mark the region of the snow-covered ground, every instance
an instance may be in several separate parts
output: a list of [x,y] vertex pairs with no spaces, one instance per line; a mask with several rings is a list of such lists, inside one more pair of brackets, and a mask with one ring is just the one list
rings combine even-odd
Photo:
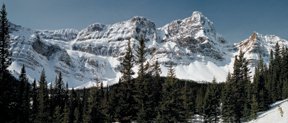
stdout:
[[288,123],[288,99],[285,100],[277,102],[270,106],[273,107],[269,110],[261,114],[257,117],[258,118],[254,120],[249,122],[250,123]]

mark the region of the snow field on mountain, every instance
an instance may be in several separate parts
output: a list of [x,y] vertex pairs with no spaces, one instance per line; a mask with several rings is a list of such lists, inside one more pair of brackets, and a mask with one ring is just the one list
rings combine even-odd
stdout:
[[249,122],[250,123],[288,123],[288,99],[282,101],[280,101],[273,104],[271,109],[265,112],[264,112],[257,117],[258,118]]

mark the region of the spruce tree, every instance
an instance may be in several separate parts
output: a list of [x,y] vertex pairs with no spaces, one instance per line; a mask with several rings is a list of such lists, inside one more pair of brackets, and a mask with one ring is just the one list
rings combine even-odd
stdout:
[[19,99],[18,103],[19,107],[18,106],[19,110],[19,119],[17,119],[18,121],[25,122],[25,123],[29,122],[30,106],[30,97],[29,99],[30,95],[29,94],[30,90],[30,86],[26,75],[25,66],[23,65],[21,69],[21,72],[19,78],[19,82],[20,82],[18,95],[19,95],[18,99]]
[[259,111],[263,111],[268,109],[268,105],[267,100],[269,100],[268,96],[267,85],[268,83],[266,79],[265,78],[265,66],[262,58],[260,55],[260,61],[259,59],[258,64],[255,68],[255,73],[253,79],[252,89],[251,93],[255,95],[258,103]]
[[193,114],[192,114],[194,106],[193,108],[193,104],[195,102],[191,100],[191,91],[188,86],[187,83],[189,82],[185,81],[184,88],[181,89],[182,91],[181,90],[183,102],[183,106],[184,110],[183,108],[184,119],[190,119]]
[[[54,89],[50,89],[52,90],[50,91],[54,93],[51,93],[51,98],[52,96],[51,102],[52,100],[52,105],[51,109],[53,112],[55,108],[58,107],[60,108],[60,113],[63,113],[63,111],[65,104],[65,89],[63,80],[62,75],[62,74],[60,71],[57,77],[56,76],[55,84],[53,88]],[[51,85],[52,87],[52,84]]]
[[257,112],[259,111],[258,107],[258,103],[256,99],[256,97],[254,94],[252,97],[251,111],[250,119],[248,120],[256,119],[257,117]]
[[274,58],[276,58],[273,61],[274,67],[272,68],[273,70],[272,78],[273,80],[273,86],[274,84],[273,88],[275,89],[273,89],[275,93],[275,96],[274,101],[279,100],[281,99],[282,91],[282,84],[280,80],[281,70],[281,60],[282,62],[280,47],[278,43],[278,41],[275,46]]
[[180,91],[177,88],[176,84],[177,82],[174,69],[173,68],[171,63],[168,70],[168,74],[165,82],[163,86],[163,90],[162,93],[163,97],[160,104],[160,108],[159,115],[161,115],[156,117],[162,118],[160,120],[160,121],[171,122],[182,122],[185,120],[184,109],[182,95]]
[[244,53],[241,51],[240,50],[239,56],[235,56],[235,58],[232,77],[230,78],[233,80],[231,80],[234,87],[232,91],[234,104],[235,108],[234,107],[235,118],[235,122],[241,122],[241,118],[245,115],[243,114],[248,113],[243,109],[250,108],[245,106],[249,106],[249,98],[245,97],[249,94],[247,87],[248,85],[249,87],[250,82],[248,73],[249,73],[248,65],[248,61],[244,58]]
[[5,4],[3,4],[0,13],[0,25],[1,23],[0,32],[0,78],[3,78],[3,72],[7,71],[8,66],[11,64],[11,56],[9,50],[10,41],[9,30],[9,23],[7,18],[7,14]]
[[69,111],[68,116],[68,123],[72,123],[74,122],[76,117],[75,116],[75,110],[78,104],[77,105],[78,99],[78,98],[77,94],[74,89],[73,87],[69,96],[69,100],[68,107],[69,110],[67,111]]
[[206,121],[210,122],[214,122],[215,123],[219,121],[218,116],[220,116],[220,91],[217,87],[215,78],[214,78],[211,85],[208,86],[207,89],[205,97],[204,105],[205,117]]
[[90,98],[91,102],[90,103],[91,107],[90,116],[90,121],[88,121],[92,123],[97,122],[105,122],[106,117],[105,116],[103,104],[102,102],[104,98],[104,91],[102,86],[99,90],[99,86],[98,88],[92,88],[90,94],[91,92]]
[[36,122],[48,122],[49,118],[49,109],[48,104],[49,106],[48,101],[49,101],[47,84],[46,78],[44,70],[41,73],[40,79],[39,82],[39,90],[37,98],[37,100],[39,104],[38,110],[37,113],[38,113],[36,118]]
[[134,73],[132,69],[133,65],[133,57],[132,50],[130,42],[130,41],[129,39],[127,46],[127,47],[123,60],[120,64],[121,64],[121,70],[120,70],[122,74],[121,81],[122,82],[126,82],[130,84],[131,84],[132,76]]
[[224,85],[224,89],[222,89],[222,99],[221,97],[222,103],[222,108],[221,112],[222,114],[222,118],[224,122],[234,122],[235,116],[235,111],[234,113],[235,106],[233,100],[234,102],[233,98],[233,94],[232,96],[233,92],[232,91],[234,87],[232,84],[232,78],[230,73],[228,73],[227,79]]
[[32,122],[36,122],[36,118],[38,113],[39,108],[38,110],[39,106],[38,97],[38,90],[36,82],[36,80],[34,80],[32,84],[32,89],[31,93],[32,103],[31,112],[30,121]]
[[116,108],[114,112],[114,116],[117,121],[124,122],[131,122],[133,118],[134,116],[135,118],[135,112],[137,112],[135,108],[136,106],[136,101],[134,96],[135,91],[134,88],[135,84],[133,83],[132,76],[134,73],[132,69],[133,65],[133,56],[130,41],[129,39],[128,44],[123,60],[120,64],[121,64],[121,70],[122,76],[120,79],[118,87],[116,87],[116,89],[117,93],[113,94],[112,98],[113,98],[111,103],[117,102],[115,108]]
[[56,105],[55,112],[53,114],[53,122],[58,123],[63,123],[64,121],[64,113],[60,110],[62,110],[61,107],[57,106]]
[[90,113],[89,115],[90,111],[89,113],[89,107],[90,109],[88,101],[89,93],[86,88],[83,89],[82,104],[82,109],[83,107],[82,111],[83,113],[82,114],[83,120],[81,120],[85,123],[89,121],[89,117]]

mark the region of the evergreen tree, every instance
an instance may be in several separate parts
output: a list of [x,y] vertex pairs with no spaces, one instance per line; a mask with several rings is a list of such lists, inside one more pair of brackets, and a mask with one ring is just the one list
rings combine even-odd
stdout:
[[192,104],[193,106],[193,101],[192,101],[190,96],[191,92],[189,88],[188,90],[187,81],[185,81],[185,84],[183,89],[181,89],[183,102],[184,119],[188,119],[191,118],[192,114],[193,107]]
[[235,108],[234,107],[235,118],[235,122],[241,122],[241,118],[243,117],[246,112],[243,111],[246,111],[242,109],[248,108],[250,108],[245,106],[249,106],[249,98],[245,97],[250,93],[248,92],[247,91],[247,86],[249,86],[250,82],[248,72],[249,72],[248,65],[248,61],[244,58],[244,54],[241,50],[239,56],[235,56],[234,66],[233,68],[234,70],[231,79],[232,82],[234,87],[232,91],[234,104]]
[[20,82],[18,95],[19,95],[18,99],[19,99],[18,103],[19,107],[18,107],[19,109],[19,113],[18,111],[19,116],[17,120],[23,122],[27,123],[29,122],[30,106],[30,100],[29,96],[30,86],[28,80],[26,76],[25,66],[23,65],[21,69],[21,72],[19,78],[19,82]]
[[288,98],[288,81],[285,81],[283,84],[282,93],[283,91],[282,95],[283,100],[284,99]]
[[162,82],[160,77],[161,71],[160,65],[159,64],[157,60],[156,60],[154,64],[152,66],[152,70],[151,74],[148,74],[152,79],[149,84],[150,84],[150,89],[152,94],[151,95],[152,97],[150,99],[152,102],[151,106],[153,111],[152,111],[153,113],[150,112],[151,116],[151,117],[156,118],[158,110],[159,103],[161,100],[162,96],[161,92],[162,88]]
[[176,90],[176,79],[175,72],[171,64],[169,67],[168,72],[168,74],[165,82],[163,86],[163,90],[162,93],[163,97],[160,104],[160,110],[159,115],[161,116],[156,116],[162,119],[160,119],[160,121],[164,121],[169,123],[174,122],[183,122],[185,119],[184,110],[183,101],[181,93],[177,88]]
[[256,99],[255,95],[253,95],[252,98],[251,110],[251,114],[250,119],[256,119],[257,117],[257,112],[259,111],[258,107],[258,103]]
[[96,122],[105,122],[105,120],[106,116],[105,118],[104,108],[102,102],[102,101],[104,98],[104,93],[103,86],[101,83],[102,87],[99,89],[100,88],[91,89],[91,98],[90,96],[91,103],[90,101],[91,105],[90,120],[89,122],[93,123]]
[[282,62],[280,47],[278,43],[278,41],[275,46],[274,58],[273,63],[274,64],[272,69],[273,69],[272,77],[273,81],[272,81],[274,86],[272,87],[275,89],[273,89],[275,93],[274,101],[279,100],[281,99],[282,91],[282,84],[280,80],[281,70],[281,60]]
[[220,92],[218,88],[217,87],[215,78],[214,78],[211,85],[208,86],[207,89],[205,97],[204,106],[205,116],[206,121],[210,122],[214,122],[215,123],[219,121],[218,116],[220,116]]
[[234,113],[235,106],[233,101],[233,97],[232,92],[234,86],[232,84],[232,78],[230,73],[228,73],[227,79],[225,85],[224,84],[224,89],[222,89],[222,112],[221,110],[223,121],[226,122],[234,122],[235,118],[235,111]]
[[135,96],[134,94],[135,92],[134,87],[135,85],[132,80],[132,75],[134,74],[132,69],[133,63],[133,58],[131,46],[130,41],[129,39],[125,55],[123,60],[121,63],[121,70],[122,76],[120,79],[119,83],[115,89],[115,93],[111,94],[113,95],[111,101],[111,103],[116,103],[109,109],[115,110],[113,114],[116,121],[125,122],[131,122],[132,118],[134,117],[136,112],[137,112],[135,108],[136,106],[136,101],[134,97]]
[[39,90],[37,98],[37,100],[39,103],[38,112],[36,113],[38,113],[36,118],[36,122],[48,122],[49,120],[49,110],[48,103],[49,99],[48,94],[47,83],[45,74],[44,69],[41,73],[40,79],[39,82]]
[[89,94],[86,88],[83,89],[82,104],[82,108],[83,106],[82,112],[83,112],[82,116],[83,118],[83,122],[86,123],[89,121],[89,117],[90,113],[89,115],[90,111],[89,113],[89,107],[88,100]]
[[130,84],[131,84],[132,75],[134,74],[133,69],[132,71],[133,63],[133,56],[131,46],[130,41],[129,39],[127,46],[128,44],[123,61],[119,64],[121,64],[121,74],[122,72],[121,82],[126,82]]
[[251,93],[255,95],[256,95],[256,100],[258,103],[259,111],[263,111],[268,109],[269,103],[266,101],[270,99],[268,98],[267,83],[268,83],[267,80],[265,78],[265,66],[262,58],[260,55],[260,61],[259,59],[257,67],[255,67],[255,73],[253,79],[253,84],[252,91]]
[[11,56],[9,50],[10,41],[9,30],[9,23],[7,18],[7,14],[5,4],[3,4],[0,13],[0,21],[1,25],[0,30],[0,78],[3,78],[3,72],[7,71],[8,66],[11,64]]
[[[56,109],[56,107],[60,108],[59,110],[60,112],[58,113],[63,113],[64,108],[65,104],[65,98],[66,94],[63,80],[62,75],[62,74],[60,71],[59,73],[55,80],[55,84],[53,88],[52,90],[52,88],[50,89],[51,95],[51,106],[50,108],[53,115],[53,111],[54,113]],[[50,84],[51,86],[53,85],[51,84]]]
[[39,108],[38,110],[39,106],[38,97],[38,89],[36,84],[36,80],[34,80],[32,86],[32,90],[31,94],[32,98],[31,96],[32,100],[32,103],[31,116],[30,115],[31,119],[30,121],[35,122],[36,122],[36,118],[38,113]]
[[68,105],[70,104],[66,103],[64,107],[63,116],[63,123],[69,123],[69,106]]
[[11,63],[11,54],[9,51],[10,40],[9,37],[9,24],[7,18],[7,14],[5,4],[3,4],[0,13],[0,112],[2,115],[0,118],[0,122],[10,122],[14,120],[15,120],[15,114],[13,113],[17,113],[17,95],[16,90],[18,90],[14,87],[17,87],[15,81],[16,83],[16,79],[9,73],[7,69],[8,67]]
[[77,105],[78,99],[78,98],[77,94],[74,89],[73,87],[69,96],[69,99],[68,110],[69,108],[68,112],[69,110],[68,117],[68,123],[73,123],[75,120],[76,119],[75,114],[75,110],[78,104]]
[[55,109],[55,112],[53,114],[53,122],[58,123],[63,123],[64,121],[64,115],[61,110],[61,107],[57,106]]
[[136,84],[135,95],[135,96],[137,103],[137,108],[138,112],[137,121],[140,122],[151,122],[153,115],[151,115],[153,111],[153,100],[151,100],[152,94],[152,90],[149,86],[151,83],[151,81],[147,81],[149,80],[147,78],[151,77],[150,76],[146,74],[147,68],[148,70],[149,63],[146,64],[146,68],[144,67],[145,57],[146,52],[145,49],[145,42],[143,38],[139,40],[139,45],[136,51],[137,55],[136,53],[137,62],[139,65],[138,76]]

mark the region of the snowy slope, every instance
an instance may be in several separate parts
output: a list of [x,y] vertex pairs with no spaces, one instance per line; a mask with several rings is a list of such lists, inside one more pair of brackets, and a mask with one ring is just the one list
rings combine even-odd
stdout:
[[270,50],[273,50],[275,47],[276,43],[278,43],[280,47],[287,47],[288,45],[288,41],[277,36],[273,35],[265,35],[255,32],[253,32],[250,37],[244,40],[237,44],[236,45],[237,49],[238,47],[238,51],[241,50],[245,53],[245,56],[249,61],[251,65],[251,66],[255,66],[260,55],[262,55],[261,56],[266,64],[268,64],[270,55]]
[[288,123],[288,99],[285,100],[277,102],[274,104],[273,104],[271,109],[270,110],[263,113],[257,117],[258,118],[254,120],[249,122],[250,123]]
[[[119,71],[119,64],[125,52],[128,40],[130,40],[134,52],[138,45],[139,39],[143,38],[147,47],[146,62],[151,64],[158,60],[162,68],[162,72],[161,76],[167,76],[167,64],[173,63],[178,78],[199,81],[210,81],[215,77],[218,82],[224,82],[228,71],[232,71],[233,59],[240,49],[246,53],[245,56],[250,60],[252,64],[255,64],[259,53],[263,56],[266,62],[268,62],[269,50],[274,48],[276,42],[279,42],[281,46],[288,46],[287,41],[276,36],[270,35],[262,35],[258,33],[254,33],[248,38],[237,44],[229,44],[221,35],[217,33],[213,23],[200,12],[196,11],[189,17],[179,20],[173,21],[157,29],[155,23],[148,19],[136,16],[128,20],[109,25],[95,23],[79,31],[74,29],[46,30],[35,30],[23,27],[13,24],[10,25],[12,45],[11,43],[12,59],[12,63],[9,69],[14,76],[18,77],[22,65],[26,65],[28,78],[31,81],[39,79],[40,73],[43,69],[46,71],[48,83],[54,81],[58,72],[62,72],[64,81],[69,83],[69,87],[87,87],[95,85],[96,81],[104,82],[104,85],[116,83],[121,75]],[[35,41],[36,33],[40,36],[41,41]],[[137,71],[138,68],[136,64],[132,70]]]

